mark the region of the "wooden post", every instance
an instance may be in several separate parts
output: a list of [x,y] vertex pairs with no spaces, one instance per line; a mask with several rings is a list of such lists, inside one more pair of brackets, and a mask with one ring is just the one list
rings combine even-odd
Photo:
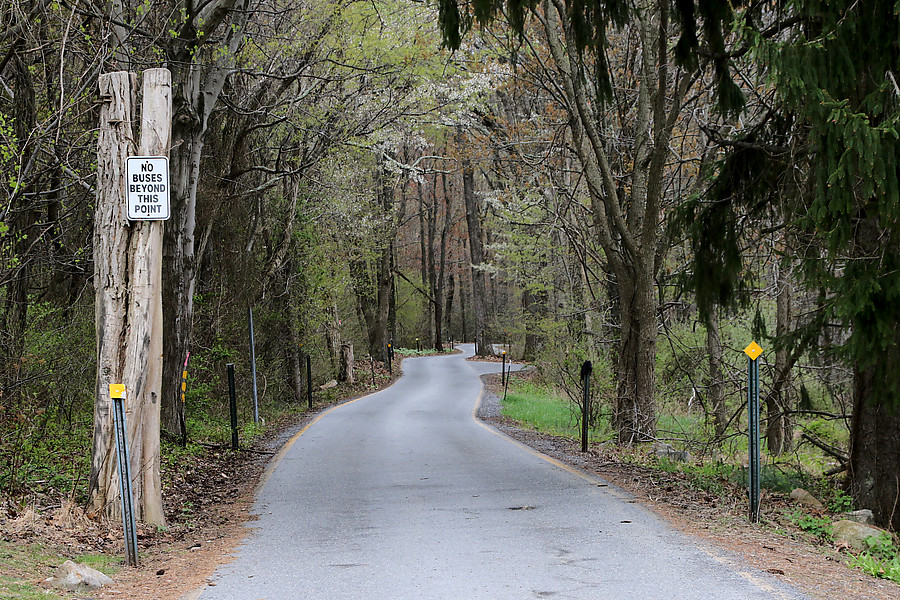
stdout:
[[125,71],[100,75],[99,82],[101,105],[98,144],[97,194],[94,217],[94,268],[97,374],[95,393],[93,442],[90,481],[93,507],[114,518],[120,516],[118,483],[116,472],[112,402],[108,395],[109,385],[124,382],[124,339],[126,318],[128,241],[124,199],[126,158],[132,154],[133,76]]
[[[142,521],[159,526],[165,525],[160,476],[160,416],[163,361],[162,265],[163,221],[132,222],[131,277],[131,295],[132,305],[129,309],[130,336],[129,348],[134,347],[133,359],[135,390],[139,390],[140,419],[142,451],[142,462],[136,463],[132,458],[133,474],[138,474],[138,515]],[[168,69],[158,68],[144,71],[142,84],[141,131],[139,156],[168,156],[171,143],[172,105],[172,79]],[[138,387],[137,382],[142,380],[144,385]]]
[[[102,75],[99,82],[102,103],[98,147],[98,192],[95,210],[94,243],[97,346],[97,385],[95,393],[94,428],[91,474],[92,505],[110,516],[119,517],[118,486],[113,440],[113,418],[107,390],[110,383],[123,383],[128,391],[128,433],[136,518],[151,524],[164,525],[160,482],[159,417],[162,364],[162,326],[161,285],[162,223],[157,221],[131,223],[126,220],[125,185],[126,158],[135,154],[132,127],[134,115],[135,77],[132,73],[120,72]],[[140,155],[165,155],[169,151],[171,125],[171,78],[167,69],[155,69],[145,72],[142,133]]]
[[354,384],[354,355],[352,343],[344,342],[341,346],[340,366],[338,378],[339,381]]

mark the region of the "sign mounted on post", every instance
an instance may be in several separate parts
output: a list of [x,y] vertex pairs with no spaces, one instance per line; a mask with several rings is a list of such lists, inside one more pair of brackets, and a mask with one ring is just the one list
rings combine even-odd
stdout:
[[126,184],[127,216],[128,220],[167,220],[170,215],[169,170],[167,157],[136,156],[126,158]]

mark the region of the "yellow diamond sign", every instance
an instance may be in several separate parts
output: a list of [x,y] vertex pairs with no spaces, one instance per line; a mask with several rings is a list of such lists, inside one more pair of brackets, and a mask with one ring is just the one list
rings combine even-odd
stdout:
[[755,360],[762,354],[763,350],[754,340],[743,351],[749,356],[751,360]]

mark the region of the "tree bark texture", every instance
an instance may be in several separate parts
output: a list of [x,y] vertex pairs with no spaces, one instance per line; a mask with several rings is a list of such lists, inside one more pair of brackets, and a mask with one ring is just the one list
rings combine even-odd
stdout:
[[[656,438],[655,364],[658,301],[655,291],[655,279],[665,248],[660,225],[664,192],[663,181],[672,133],[680,115],[682,103],[693,81],[691,75],[683,73],[678,79],[670,76],[667,47],[669,37],[668,4],[649,1],[637,3],[633,10],[634,61],[623,77],[634,77],[623,84],[637,89],[634,105],[629,108],[627,127],[633,137],[624,148],[610,151],[607,130],[626,125],[610,121],[597,102],[598,93],[590,77],[586,77],[569,17],[567,0],[545,0],[542,21],[553,60],[554,75],[566,96],[574,148],[584,172],[584,180],[590,193],[594,229],[616,283],[621,320],[618,347],[617,374],[617,399],[612,420],[620,443],[643,442]],[[628,160],[620,159],[624,151]]]
[[725,387],[722,373],[723,349],[720,337],[718,307],[711,307],[709,323],[707,325],[707,350],[709,358],[708,383],[708,391],[707,395],[713,414],[716,437],[721,439],[724,435],[728,424],[728,416],[725,403]]
[[339,374],[337,379],[339,382],[354,383],[354,359],[353,344],[349,342],[346,342],[341,345],[340,364]]
[[878,523],[895,531],[900,530],[900,405],[890,406],[875,399],[875,389],[880,383],[870,372],[857,369],[854,374],[854,406],[850,442],[850,459],[848,469],[847,485],[857,507],[872,510]]
[[[160,476],[159,417],[162,355],[161,256],[162,223],[158,222],[139,222],[131,224],[125,219],[125,159],[134,153],[132,133],[134,82],[132,74],[121,72],[100,76],[100,94],[103,101],[98,146],[98,195],[95,213],[94,248],[98,370],[95,393],[94,434],[90,483],[93,508],[118,517],[120,508],[109,383],[124,383],[127,391],[126,414],[136,519],[160,526],[165,524],[162,502]],[[142,133],[140,151],[141,155],[161,155],[169,151],[171,88],[169,72],[163,68],[145,72]]]
[[[13,241],[9,242],[12,248],[12,269],[6,284],[5,301],[0,308],[0,396],[7,408],[11,408],[13,399],[21,399],[18,393],[20,366],[25,349],[25,341],[29,303],[28,293],[30,286],[33,257],[30,250],[36,237],[34,227],[38,219],[38,213],[26,194],[33,186],[22,186],[13,193],[11,204],[3,207],[6,220],[12,220]],[[11,59],[14,74],[13,83],[15,90],[14,122],[13,126],[16,138],[21,145],[21,165],[31,163],[35,151],[32,139],[36,124],[36,102],[33,79],[29,67],[16,53]],[[0,406],[0,419],[2,419],[2,406]]]
[[475,325],[475,334],[476,352],[480,355],[489,355],[493,353],[487,329],[487,294],[484,270],[480,268],[484,261],[484,254],[482,238],[480,208],[476,200],[475,193],[474,170],[470,160],[464,158],[462,162],[463,178],[463,193],[466,210],[466,218],[468,230],[473,297],[472,302]]
[[[170,186],[171,212],[164,232],[163,245],[165,269],[163,275],[163,303],[166,308],[162,323],[167,334],[163,350],[163,376],[161,402],[162,428],[171,434],[179,434],[184,409],[180,395],[181,369],[190,346],[193,320],[193,302],[197,265],[195,259],[195,239],[197,196],[201,158],[209,120],[223,89],[228,75],[233,69],[232,62],[242,41],[249,12],[249,0],[213,0],[195,7],[193,12],[185,15],[167,49],[173,80],[172,151],[170,157]],[[216,44],[204,44],[206,40],[217,40]],[[198,30],[207,34],[201,39],[197,34]]]
[[[771,455],[778,456],[790,450],[792,445],[793,427],[790,417],[792,406],[792,362],[790,358],[788,348],[782,346],[775,350],[775,383],[772,393],[766,394],[765,403],[767,416],[766,431],[767,449]],[[791,303],[792,289],[787,273],[782,273],[776,279],[777,290],[776,295],[776,339],[783,340],[791,329]]]

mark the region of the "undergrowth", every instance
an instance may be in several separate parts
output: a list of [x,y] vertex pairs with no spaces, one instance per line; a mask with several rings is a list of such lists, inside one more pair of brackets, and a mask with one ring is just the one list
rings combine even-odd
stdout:
[[900,550],[886,531],[878,536],[870,536],[864,541],[869,548],[849,561],[850,566],[860,569],[871,576],[887,579],[900,584]]

